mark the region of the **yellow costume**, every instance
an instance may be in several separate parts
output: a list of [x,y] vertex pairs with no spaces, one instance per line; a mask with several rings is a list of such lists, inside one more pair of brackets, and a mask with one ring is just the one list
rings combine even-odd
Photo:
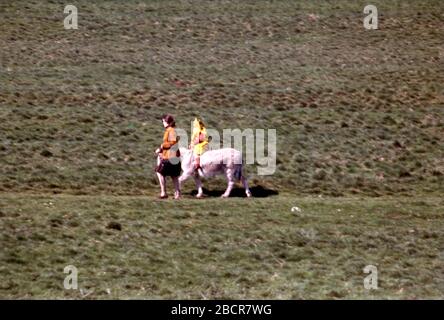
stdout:
[[192,148],[194,156],[194,164],[195,168],[200,175],[203,175],[202,170],[200,166],[200,156],[207,150],[208,141],[206,129],[202,121],[195,118],[193,125],[193,130],[190,148]]
[[193,130],[191,144],[192,149],[195,156],[199,156],[203,154],[206,150],[208,145],[208,141],[206,129],[202,121],[195,118],[194,122],[193,123]]

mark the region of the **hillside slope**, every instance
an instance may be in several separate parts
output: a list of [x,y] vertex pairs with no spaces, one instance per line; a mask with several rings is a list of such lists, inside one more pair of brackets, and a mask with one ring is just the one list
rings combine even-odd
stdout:
[[[442,40],[444,31],[444,5],[442,1],[373,1],[380,11],[380,30],[368,31],[362,27],[363,9],[359,3],[347,1],[279,1],[267,2],[243,1],[239,3],[227,1],[109,1],[92,4],[88,1],[78,1],[79,30],[63,30],[63,1],[21,1],[0,4],[0,119],[0,191],[139,194],[157,191],[152,152],[160,142],[163,129],[158,117],[167,111],[175,115],[179,126],[189,130],[191,120],[197,115],[201,116],[211,129],[248,128],[276,129],[278,134],[278,166],[275,174],[267,177],[257,176],[254,165],[247,168],[253,186],[288,192],[333,195],[361,194],[370,196],[393,195],[439,194],[444,191],[444,49]],[[207,185],[211,189],[223,189],[222,179]]]

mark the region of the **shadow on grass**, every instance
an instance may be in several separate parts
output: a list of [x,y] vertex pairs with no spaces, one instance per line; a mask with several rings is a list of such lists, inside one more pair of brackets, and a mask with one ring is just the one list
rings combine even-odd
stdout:
[[[258,198],[265,198],[271,196],[278,195],[279,193],[278,191],[270,189],[265,188],[261,186],[255,186],[250,188],[253,197]],[[220,197],[225,191],[225,189],[221,190],[209,190],[205,188],[203,188],[204,195],[207,197]],[[234,187],[230,195],[230,197],[240,197],[238,198],[246,197],[245,191],[243,188],[239,187]],[[191,193],[192,196],[195,196],[197,194],[197,190],[193,190]]]

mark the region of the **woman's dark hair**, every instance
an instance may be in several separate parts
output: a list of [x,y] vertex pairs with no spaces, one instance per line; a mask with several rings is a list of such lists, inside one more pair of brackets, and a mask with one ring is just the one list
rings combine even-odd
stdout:
[[173,116],[169,114],[165,114],[162,116],[162,120],[165,120],[170,127],[175,127],[175,121]]

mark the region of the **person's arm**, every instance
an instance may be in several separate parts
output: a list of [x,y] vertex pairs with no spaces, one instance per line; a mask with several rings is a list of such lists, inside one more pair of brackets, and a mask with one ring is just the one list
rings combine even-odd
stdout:
[[172,146],[177,143],[177,141],[176,134],[174,129],[170,130],[167,130],[164,135],[164,139],[163,142],[161,146],[162,149],[170,149],[171,147]]
[[201,132],[199,135],[199,143],[206,141],[206,137],[205,133]]

